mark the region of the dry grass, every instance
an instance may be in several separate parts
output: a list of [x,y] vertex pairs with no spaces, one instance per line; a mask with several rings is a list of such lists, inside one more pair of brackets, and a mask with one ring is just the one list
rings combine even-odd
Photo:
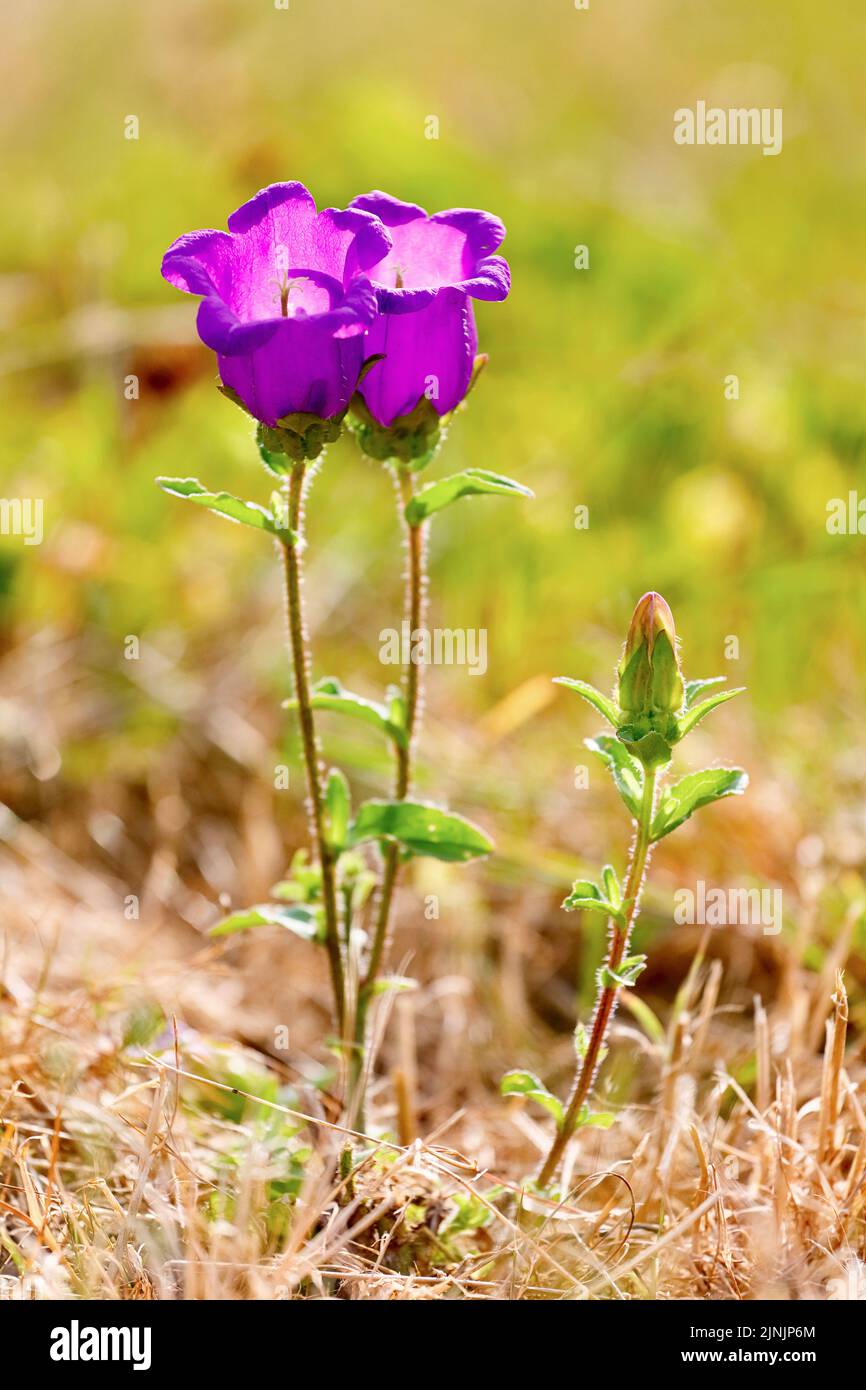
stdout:
[[[743,1013],[724,1004],[723,967],[698,949],[662,1036],[649,1037],[621,1010],[612,1057],[640,1057],[638,1091],[645,1103],[625,1105],[609,1133],[584,1132],[567,1154],[563,1203],[557,1206],[520,1189],[545,1145],[546,1131],[531,1114],[496,1098],[480,1066],[462,1074],[463,1108],[451,1114],[453,1082],[434,1072],[436,1048],[417,1056],[417,1025],[436,989],[401,999],[398,1017],[379,1018],[389,1033],[374,1091],[372,1140],[345,1130],[323,1074],[303,1055],[290,1064],[146,1005],[141,986],[115,978],[63,987],[66,966],[56,939],[39,948],[34,931],[8,934],[0,1030],[0,1237],[6,1297],[498,1299],[857,1298],[866,1294],[866,1119],[856,1088],[864,1073],[860,1049],[846,1048],[849,1011],[840,958],[830,980],[795,969],[771,1010],[755,999],[747,1049]],[[207,981],[223,968],[218,951],[206,950],[191,971],[164,963],[149,976],[150,997],[206,1013]],[[453,1018],[447,992],[440,1027],[473,1033],[463,1000]],[[726,1059],[750,1054],[751,1066],[729,1068]]]
[[[393,966],[418,978],[417,991],[379,1000],[368,1138],[348,1134],[337,1102],[326,971],[313,947],[270,929],[215,946],[202,933],[228,892],[236,904],[260,899],[304,834],[299,808],[273,801],[254,747],[270,748],[275,732],[250,691],[222,687],[219,671],[141,776],[110,774],[77,786],[60,777],[28,778],[27,690],[43,689],[42,736],[70,739],[70,724],[90,718],[87,688],[68,700],[61,650],[46,640],[5,659],[4,685],[21,741],[21,769],[6,772],[0,854],[3,910],[0,958],[0,1290],[5,1297],[194,1298],[751,1299],[854,1298],[866,1296],[866,1118],[863,1107],[863,883],[857,868],[866,858],[860,811],[840,802],[823,835],[805,834],[794,798],[765,771],[737,808],[657,854],[642,920],[650,966],[615,1022],[599,1103],[618,1115],[612,1130],[582,1130],[567,1154],[562,1203],[544,1202],[525,1188],[551,1138],[546,1117],[497,1093],[505,1069],[527,1065],[563,1094],[571,1071],[576,979],[597,963],[597,944],[557,909],[578,849],[594,860],[623,833],[620,807],[601,799],[574,829],[573,795],[550,795],[531,842],[503,809],[496,815],[500,855],[483,871],[420,863],[402,890]],[[775,938],[745,926],[709,932],[670,925],[671,888],[703,875],[717,884],[738,880],[744,869],[785,887],[785,933]],[[469,807],[477,749],[446,744],[454,804]],[[487,786],[509,787],[515,744],[485,745]],[[250,730],[248,764],[221,752],[220,730]],[[122,907],[130,883],[140,886],[141,920],[126,921]],[[429,892],[439,896],[441,919],[425,923],[418,905]],[[755,772],[761,752],[753,745],[742,759]],[[160,699],[175,688],[163,672]]]

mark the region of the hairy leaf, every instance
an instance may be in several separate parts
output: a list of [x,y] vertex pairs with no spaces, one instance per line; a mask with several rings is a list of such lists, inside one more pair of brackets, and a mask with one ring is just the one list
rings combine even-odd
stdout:
[[543,1083],[533,1073],[522,1070],[513,1070],[505,1074],[500,1083],[500,1091],[502,1095],[520,1095],[541,1105],[554,1117],[558,1129],[562,1126],[564,1115],[563,1106],[559,1099],[547,1090]]
[[621,740],[610,734],[601,734],[584,740],[585,747],[597,754],[610,771],[619,794],[633,816],[638,817],[643,792],[644,776],[642,766],[629,752]]
[[620,713],[614,701],[586,682],[566,677],[554,678],[554,683],[562,685],[573,690],[597,710],[614,728],[618,727],[620,720]]
[[453,862],[464,862],[491,853],[494,845],[480,828],[466,819],[432,804],[408,800],[403,801],[371,800],[362,804],[349,832],[348,844],[353,845],[380,839],[395,840],[413,855]]
[[322,940],[322,927],[320,910],[303,904],[288,906],[276,904],[262,904],[251,908],[233,913],[209,929],[209,935],[216,937],[228,936],[247,929],[268,925],[280,926],[308,940]]
[[714,709],[743,692],[744,688],[740,687],[715,693],[698,704],[688,708],[686,713],[680,718],[677,725],[680,738],[684,737]]
[[464,496],[489,494],[534,496],[531,490],[504,476],[483,469],[471,468],[458,474],[430,483],[418,492],[407,505],[405,511],[406,520],[412,526],[417,526],[429,516]]
[[196,478],[173,478],[159,477],[156,481],[163,490],[170,494],[204,507],[232,521],[265,531],[274,535],[284,535],[270,511],[256,503],[243,500],[225,491],[215,493],[207,491]]
[[663,792],[652,823],[651,840],[657,841],[673,831],[701,807],[728,796],[742,794],[748,786],[748,775],[740,768],[716,768],[703,770],[689,774]]
[[[346,690],[336,678],[328,677],[317,682],[311,690],[311,704],[314,709],[336,712],[368,724],[378,729],[403,749],[407,744],[406,730],[394,717],[403,708],[393,697],[388,706],[372,701]],[[284,708],[297,708],[297,701],[293,699],[284,702]]]

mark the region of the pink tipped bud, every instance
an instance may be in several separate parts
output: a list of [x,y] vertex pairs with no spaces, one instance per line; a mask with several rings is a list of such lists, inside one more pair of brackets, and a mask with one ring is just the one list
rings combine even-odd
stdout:
[[677,712],[683,704],[684,689],[677,648],[676,630],[670,607],[660,594],[652,591],[642,595],[633,613],[621,661],[618,668],[619,686],[618,701],[623,712],[636,718]]

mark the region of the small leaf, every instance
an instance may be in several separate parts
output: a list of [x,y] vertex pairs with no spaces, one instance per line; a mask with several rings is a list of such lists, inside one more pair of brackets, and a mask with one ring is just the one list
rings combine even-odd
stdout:
[[575,1130],[587,1126],[599,1127],[605,1129],[610,1128],[615,1122],[616,1116],[609,1112],[591,1112],[588,1104],[584,1104],[575,1118],[574,1125]]
[[718,692],[692,707],[679,719],[677,726],[680,739],[684,737],[714,709],[743,692],[745,688],[741,687]]
[[230,520],[262,530],[274,535],[281,534],[272,514],[259,504],[243,500],[225,491],[215,493],[209,492],[194,478],[171,478],[159,477],[156,481],[163,490],[172,495],[205,507]]
[[457,474],[428,484],[417,493],[406,506],[405,517],[410,526],[417,526],[428,517],[464,496],[490,494],[519,495],[531,498],[535,495],[529,489],[506,477],[483,469],[471,468]]
[[562,1126],[564,1115],[562,1104],[557,1097],[548,1091],[539,1078],[530,1072],[521,1070],[514,1070],[505,1074],[500,1083],[500,1091],[502,1095],[520,1095],[541,1105],[554,1117],[558,1129]]
[[262,904],[232,914],[209,929],[209,935],[216,937],[228,936],[247,929],[267,925],[281,926],[307,940],[322,940],[321,915],[319,911],[306,905],[298,904],[288,907],[275,904]]
[[329,771],[325,794],[326,838],[330,847],[339,852],[345,846],[351,810],[350,791],[347,779],[340,769],[333,768]]
[[350,829],[348,843],[353,846],[373,840],[384,839],[395,840],[412,855],[425,856],[449,862],[465,862],[493,851],[493,844],[480,828],[468,820],[429,803],[406,800],[402,801],[370,800],[362,805]]
[[[408,745],[405,728],[395,720],[395,715],[401,708],[392,697],[389,706],[368,700],[345,689],[336,678],[328,677],[317,682],[311,690],[311,704],[314,709],[336,712],[368,724],[378,729],[403,749]],[[284,708],[297,709],[297,701],[293,699],[284,702]]]
[[691,708],[698,696],[705,690],[713,686],[724,682],[727,678],[723,676],[690,681],[685,682],[685,709]]
[[600,912],[606,915],[618,915],[618,909],[601,892],[597,884],[587,880],[578,880],[573,883],[571,892],[562,903],[563,909],[567,911],[587,910]]
[[610,903],[619,909],[622,905],[622,894],[619,880],[614,869],[611,865],[604,865],[602,872],[602,881],[606,895]]
[[627,807],[634,817],[639,816],[644,777],[641,765],[629,752],[621,740],[609,734],[601,734],[593,738],[584,739],[584,743],[587,748],[597,754],[610,771],[617,789]]
[[716,768],[703,770],[689,774],[663,793],[651,826],[651,839],[655,842],[673,831],[701,807],[728,796],[742,794],[748,786],[748,775],[740,768]]
[[620,713],[614,701],[586,682],[566,677],[554,678],[554,683],[562,685],[573,690],[597,710],[613,727],[617,728],[620,722]]
[[628,988],[633,987],[646,965],[646,955],[637,955],[630,957],[624,958],[615,970],[611,970],[606,964],[601,967],[598,972],[599,985],[603,988]]

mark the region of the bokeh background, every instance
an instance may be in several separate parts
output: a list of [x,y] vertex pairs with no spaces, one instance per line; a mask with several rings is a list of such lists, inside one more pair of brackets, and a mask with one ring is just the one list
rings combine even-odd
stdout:
[[[0,67],[5,196],[0,235],[0,461],[3,496],[45,498],[44,544],[0,536],[3,914],[42,944],[60,930],[59,961],[70,982],[119,960],[133,979],[169,960],[187,992],[189,1015],[265,1044],[287,1014],[314,1049],[328,998],[308,948],[269,936],[193,968],[221,904],[259,899],[304,836],[295,727],[278,703],[289,693],[277,568],[268,543],[161,494],[154,476],[188,474],[261,500],[268,494],[246,419],[215,391],[213,359],[194,339],[195,305],[159,279],[161,253],[181,231],[212,226],[269,181],[303,179],[323,207],[377,186],[429,207],[484,206],[504,219],[514,287],[509,301],[477,310],[489,366],[433,467],[436,474],[476,465],[513,475],[536,490],[534,503],[477,498],[438,517],[431,544],[431,624],[488,630],[487,675],[440,667],[430,672],[417,788],[484,823],[500,846],[496,860],[467,872],[422,865],[402,893],[397,957],[437,985],[421,1004],[432,1037],[451,1019],[453,1077],[465,1066],[464,1033],[545,1048],[551,1029],[566,1035],[591,996],[598,936],[557,910],[563,888],[579,870],[624,857],[629,829],[600,770],[585,791],[573,786],[593,714],[549,679],[565,673],[608,685],[635,598],[652,586],[672,602],[691,676],[722,674],[749,689],[692,737],[682,763],[742,762],[753,778],[747,798],[709,810],[659,850],[641,936],[653,947],[645,994],[662,1011],[692,958],[695,934],[671,924],[672,890],[695,882],[784,887],[786,925],[780,939],[746,928],[714,937],[733,1002],[779,995],[789,957],[820,971],[842,929],[853,931],[852,1019],[863,1009],[860,911],[865,845],[866,540],[826,532],[827,501],[864,488],[866,303],[862,57],[866,18],[839,0],[712,6],[633,0],[576,10],[570,0],[356,0],[183,0],[119,6],[107,0],[39,0],[6,13]],[[375,697],[391,674],[378,664],[379,631],[399,622],[402,556],[390,481],[345,439],[330,450],[310,499],[307,591],[317,670]],[[681,148],[672,141],[673,111],[697,102],[784,108],[784,151],[775,159],[754,148]],[[383,791],[390,769],[374,735],[322,718],[326,757],[347,769],[358,797]],[[441,895],[441,920],[423,921],[421,895]],[[275,761],[292,766],[290,791],[273,790]],[[122,915],[127,894],[140,898],[139,919]],[[140,378],[140,399],[124,398],[127,375]],[[575,269],[576,246],[589,247],[589,269]],[[724,397],[728,375],[739,376],[739,400]],[[573,526],[578,505],[589,507],[589,529]],[[484,1007],[456,1005],[466,987]]]

